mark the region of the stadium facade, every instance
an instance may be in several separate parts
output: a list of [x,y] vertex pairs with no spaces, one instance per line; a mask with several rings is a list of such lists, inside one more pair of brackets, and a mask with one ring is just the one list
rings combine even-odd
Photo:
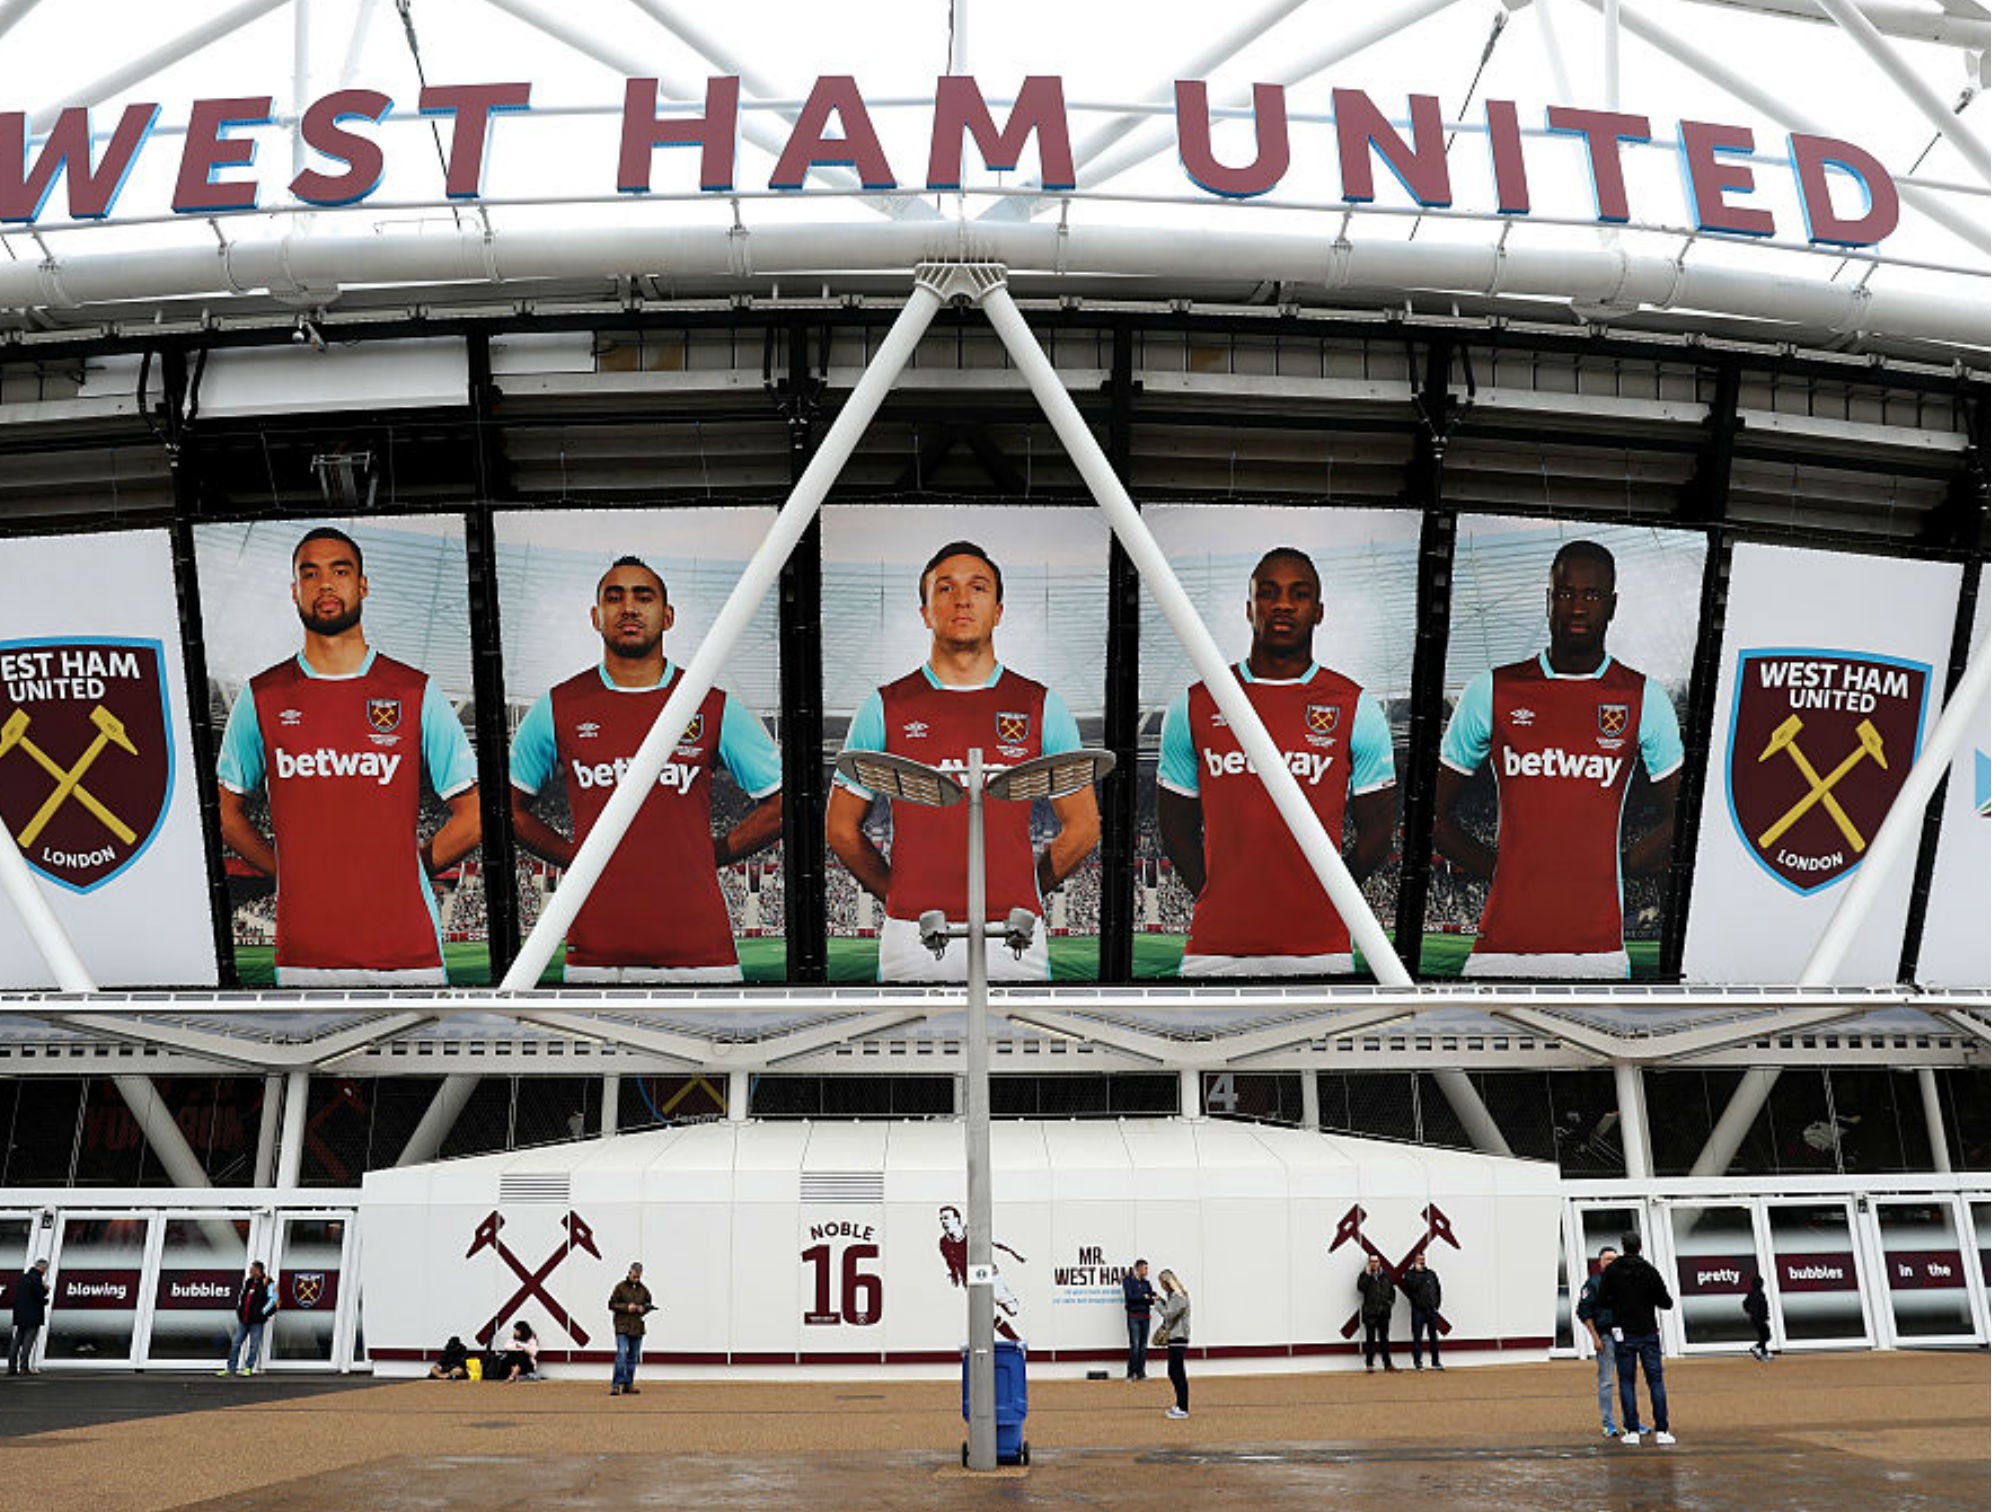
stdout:
[[[264,1257],[281,1277],[271,1369],[369,1369],[364,1279],[459,1266],[480,1317],[433,1317],[435,1336],[600,1300],[547,1279],[608,1240],[663,1248],[674,1203],[733,1237],[740,1275],[801,1298],[824,1327],[685,1345],[678,1368],[860,1369],[953,1356],[930,1230],[965,1069],[959,987],[876,980],[886,908],[825,843],[831,768],[875,694],[927,655],[922,566],[943,542],[975,540],[1003,569],[1002,663],[1058,694],[1082,742],[1119,758],[1097,793],[1100,841],[1042,900],[1050,979],[993,989],[998,1218],[1054,1247],[1010,1272],[1027,1313],[1050,1317],[1141,1244],[1279,1226],[1293,1285],[1347,1292],[1363,1251],[1429,1241],[1454,1290],[1498,1269],[1439,1208],[1506,1170],[1546,1226],[1523,1324],[1487,1323],[1488,1349],[1582,1350],[1568,1301],[1598,1245],[1636,1227],[1678,1286],[1670,1350],[1742,1349],[1748,1276],[1765,1276],[1779,1348],[1983,1345],[1992,1331],[1987,625],[1987,319],[1982,134],[1970,114],[1929,122],[1914,91],[1879,156],[1625,4],[1597,35],[1617,106],[1620,32],[1723,97],[1762,145],[1691,143],[1699,102],[1652,81],[1612,212],[1600,126],[1514,126],[1496,83],[1534,120],[1598,96],[1531,6],[1473,11],[1495,72],[1433,157],[1417,59],[1469,7],[1416,3],[1256,66],[1290,86],[1294,151],[1332,186],[1184,184],[1161,132],[1185,97],[1066,93],[1074,187],[1059,187],[1043,93],[989,90],[962,184],[849,178],[815,101],[853,135],[866,98],[893,163],[923,161],[949,89],[926,83],[898,125],[892,69],[858,95],[767,85],[665,5],[643,19],[693,61],[647,103],[718,141],[712,80],[746,78],[732,177],[716,185],[693,153],[657,153],[647,197],[613,179],[646,68],[619,38],[508,0],[491,13],[582,71],[489,130],[484,181],[440,184],[467,139],[410,110],[375,110],[386,189],[202,200],[239,168],[202,51],[252,43],[277,101],[236,135],[325,168],[327,98],[369,68],[409,70],[417,36],[340,32],[296,1],[243,5],[20,117],[25,172],[0,275],[0,811],[19,845],[0,922],[0,1278],[48,1255],[58,1281],[47,1366],[214,1367],[241,1266]],[[522,842],[521,803],[559,839],[644,757],[572,763],[532,793],[511,760],[545,695],[603,657],[597,583],[629,555],[668,585],[670,664],[757,718],[780,752],[780,837],[714,868],[740,981],[563,981],[560,934],[589,885]],[[1322,590],[1314,657],[1357,683],[1389,729],[1388,853],[1357,884],[1320,822],[1263,821],[1351,926],[1357,972],[1183,971],[1197,904],[1166,821],[1170,715],[1210,655],[1244,659],[1255,568],[1274,546],[1305,551]],[[299,651],[299,542],[326,525],[364,557],[366,642],[412,678],[366,699],[366,731],[282,747],[319,706],[266,681]],[[1645,679],[1561,713],[1552,564],[1572,541],[1610,552],[1609,653]],[[321,777],[394,787],[430,872],[369,870],[373,810],[339,809],[293,830],[288,917],[259,854],[285,846],[267,791]],[[1513,848],[1532,821],[1541,857],[1508,894],[1557,898],[1563,869],[1603,869],[1582,939],[1565,898],[1486,976],[1484,849]],[[1983,17],[1862,5],[1841,39],[1863,63],[1986,57]],[[398,889],[433,909],[441,985],[383,956],[322,969],[298,942],[362,933]],[[1342,1320],[1294,1313],[1198,1341],[1235,1368],[1336,1357]],[[120,148],[62,108],[168,102],[122,191],[76,169]],[[1148,1180],[1198,1188],[1195,1217],[1062,1218]],[[737,833],[768,794],[719,757],[700,770],[715,836]],[[1837,142],[1884,228],[1818,187],[1794,133]],[[1160,76],[1207,78],[1293,18],[1279,5]],[[1317,755],[1277,750],[1295,804],[1351,722],[1306,704]],[[1118,1332],[1059,1310],[1057,1354],[1077,1368]],[[1721,8],[1756,39],[1818,30],[1769,3]],[[991,168],[1032,99],[1037,179]],[[1227,162],[1252,154],[1250,94],[1217,114]],[[643,778],[704,749],[688,703]],[[1244,733],[1192,753],[1208,781],[1246,770]],[[1541,30],[1556,89],[1530,81],[1510,19]],[[1049,848],[1069,817],[1040,803],[1016,836]],[[1276,937],[1300,900],[1270,887],[1252,899]],[[1329,64],[1363,71],[1354,95],[1327,113]],[[918,1325],[873,1305],[931,1290]],[[1021,741],[1032,720],[1004,706],[990,739]],[[863,834],[889,853],[892,806],[878,802]],[[1734,219],[1752,193],[1771,205],[1769,233]],[[919,1236],[867,1255],[891,1215]],[[1536,198],[1518,210],[1509,129]],[[780,187],[796,140],[806,187]]]

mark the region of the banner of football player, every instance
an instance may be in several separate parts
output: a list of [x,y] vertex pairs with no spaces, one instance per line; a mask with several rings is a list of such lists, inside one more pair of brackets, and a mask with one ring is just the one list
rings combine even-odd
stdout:
[[[1992,918],[1992,699],[1982,703],[1973,730],[1952,762],[1943,802],[1943,816],[1917,965],[1917,981],[1931,987],[1986,988],[1992,973],[1992,956],[1986,945],[1986,921]],[[1982,572],[1970,645],[1983,647],[1992,628],[1992,585]]]
[[195,538],[217,754],[218,799],[231,899],[235,963],[244,985],[414,985],[485,981],[488,975],[465,547],[459,516],[262,522],[198,525]]
[[[214,985],[217,977],[170,541],[164,531],[9,539],[0,545],[0,824],[21,853],[92,978],[103,987]],[[0,988],[53,988],[54,978],[12,908],[0,906]]]
[[[523,922],[531,923],[593,824],[774,518],[772,508],[699,508],[503,512],[495,520],[510,750],[510,800]],[[545,980],[578,984],[779,981],[785,977],[778,605],[770,596],[702,702],[634,824],[589,896]]]
[[[1744,543],[1735,549],[1683,967],[1687,981],[1715,983],[1788,982],[1805,965],[1918,754],[1941,701],[1961,583],[1960,566]],[[1897,975],[1914,866],[1905,862],[1890,879],[1842,969],[1845,983],[1891,983]]]
[[[1399,812],[1415,633],[1420,516],[1412,511],[1157,504],[1143,515],[1317,812],[1388,928],[1395,912]],[[1141,818],[1136,875],[1135,972],[1143,976],[1335,976],[1354,969],[1348,926],[1332,907],[1152,595],[1144,593],[1141,632]]]
[[1697,533],[1618,525],[1468,516],[1458,522],[1445,685],[1448,712],[1438,760],[1433,863],[1422,958],[1426,975],[1611,980],[1651,977],[1657,964],[1683,748],[1680,727],[1694,656],[1706,539]]
[[[889,752],[937,769],[958,770],[973,749],[993,768],[1102,742],[1106,649],[1108,526],[1093,506],[836,506],[822,514],[822,617],[826,762],[845,752]],[[853,777],[834,779],[825,813],[832,980],[960,980],[967,970],[964,940],[919,928],[923,913],[959,922],[966,917],[966,810],[884,800]],[[1100,880],[1097,794],[1089,788],[1036,804],[991,801],[987,814],[988,918],[1014,924],[1009,941],[991,941],[989,961],[994,980],[1096,979]]]

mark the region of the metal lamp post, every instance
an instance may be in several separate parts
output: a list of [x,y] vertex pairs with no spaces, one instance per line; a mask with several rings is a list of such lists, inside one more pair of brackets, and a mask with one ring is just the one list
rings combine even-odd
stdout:
[[985,769],[980,748],[968,751],[966,771],[952,772],[886,753],[849,751],[837,758],[836,771],[865,788],[893,800],[938,807],[968,804],[966,921],[950,922],[940,910],[929,910],[918,920],[922,941],[940,958],[950,938],[966,938],[968,995],[966,1047],[967,1285],[969,1361],[968,1466],[991,1471],[997,1467],[995,1411],[992,1188],[991,1184],[987,942],[995,935],[1020,954],[1030,943],[1037,916],[1017,908],[1002,922],[987,922],[984,828],[985,798],[1022,802],[1063,797],[1083,789],[1114,768],[1113,752],[1089,748],[1040,757],[1009,768]]

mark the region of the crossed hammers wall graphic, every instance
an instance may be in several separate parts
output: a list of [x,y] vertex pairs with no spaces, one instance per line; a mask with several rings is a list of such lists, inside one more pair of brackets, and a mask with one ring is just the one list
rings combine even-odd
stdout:
[[557,1325],[565,1329],[577,1345],[585,1347],[589,1342],[589,1334],[546,1289],[545,1281],[577,1247],[600,1259],[601,1255],[591,1230],[576,1212],[570,1211],[561,1223],[567,1237],[536,1271],[529,1271],[499,1235],[505,1219],[495,1210],[478,1224],[466,1260],[491,1247],[520,1281],[520,1285],[475,1335],[480,1345],[489,1346],[497,1331],[529,1297],[539,1301]]
[[0,726],[0,759],[18,747],[56,779],[56,786],[17,837],[22,848],[31,846],[51,819],[72,796],[124,844],[134,843],[137,834],[82,785],[82,780],[109,744],[136,756],[138,750],[121,722],[100,704],[93,707],[90,718],[98,733],[73,766],[65,770],[26,735],[32,719],[25,709],[16,708]]
[[[1413,1259],[1433,1242],[1441,1240],[1456,1249],[1461,1248],[1453,1232],[1450,1220],[1434,1205],[1428,1205],[1421,1212],[1427,1223],[1426,1233],[1406,1251],[1402,1259],[1394,1264],[1360,1229],[1368,1215],[1360,1205],[1355,1205],[1341,1219],[1329,1248],[1331,1254],[1346,1243],[1356,1242],[1367,1255],[1377,1258],[1394,1283],[1401,1285],[1404,1273]],[[1340,1332],[1345,1339],[1352,1338],[1361,1325],[1361,1311],[1359,1307],[1342,1326]],[[1452,1326],[1442,1313],[1434,1313],[1434,1322],[1439,1334],[1450,1334]]]
[[1831,791],[1860,761],[1871,758],[1885,771],[1888,765],[1881,734],[1871,721],[1863,719],[1856,728],[1858,745],[1823,779],[1797,744],[1797,737],[1803,727],[1803,719],[1795,712],[1775,728],[1758,760],[1761,764],[1783,749],[1809,787],[1807,793],[1759,836],[1759,848],[1767,850],[1816,804],[1823,807],[1856,853],[1863,852],[1868,844]]

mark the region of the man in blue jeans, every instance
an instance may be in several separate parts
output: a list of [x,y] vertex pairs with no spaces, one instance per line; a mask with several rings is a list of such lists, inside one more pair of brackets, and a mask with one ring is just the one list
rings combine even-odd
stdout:
[[253,1261],[243,1282],[234,1309],[234,1322],[226,1367],[215,1373],[220,1376],[253,1374],[261,1354],[266,1323],[277,1307],[276,1289],[262,1261]]
[[634,1381],[634,1372],[640,1362],[648,1314],[655,1310],[651,1294],[642,1281],[643,1265],[634,1261],[629,1267],[626,1278],[613,1289],[608,1306],[612,1314],[616,1351],[610,1396],[641,1394]]
[[1622,1444],[1637,1445],[1643,1435],[1637,1397],[1637,1373],[1644,1369],[1653,1411],[1656,1444],[1667,1446],[1677,1442],[1671,1431],[1656,1311],[1672,1309],[1674,1301],[1658,1271],[1643,1258],[1641,1236],[1635,1232],[1622,1235],[1622,1256],[1604,1272],[1597,1294],[1597,1305],[1610,1311],[1623,1419]]
[[1586,1279],[1576,1306],[1576,1318],[1588,1329],[1594,1350],[1597,1375],[1597,1392],[1603,1435],[1608,1438],[1616,1438],[1619,1431],[1616,1418],[1617,1369],[1612,1317],[1608,1309],[1599,1308],[1597,1295],[1605,1273],[1617,1257],[1617,1249],[1605,1245],[1598,1254],[1596,1271]]
[[1144,1259],[1138,1259],[1122,1279],[1129,1342],[1126,1378],[1131,1381],[1145,1380],[1145,1367],[1151,1312],[1155,1297],[1154,1288],[1148,1280],[1148,1262]]

